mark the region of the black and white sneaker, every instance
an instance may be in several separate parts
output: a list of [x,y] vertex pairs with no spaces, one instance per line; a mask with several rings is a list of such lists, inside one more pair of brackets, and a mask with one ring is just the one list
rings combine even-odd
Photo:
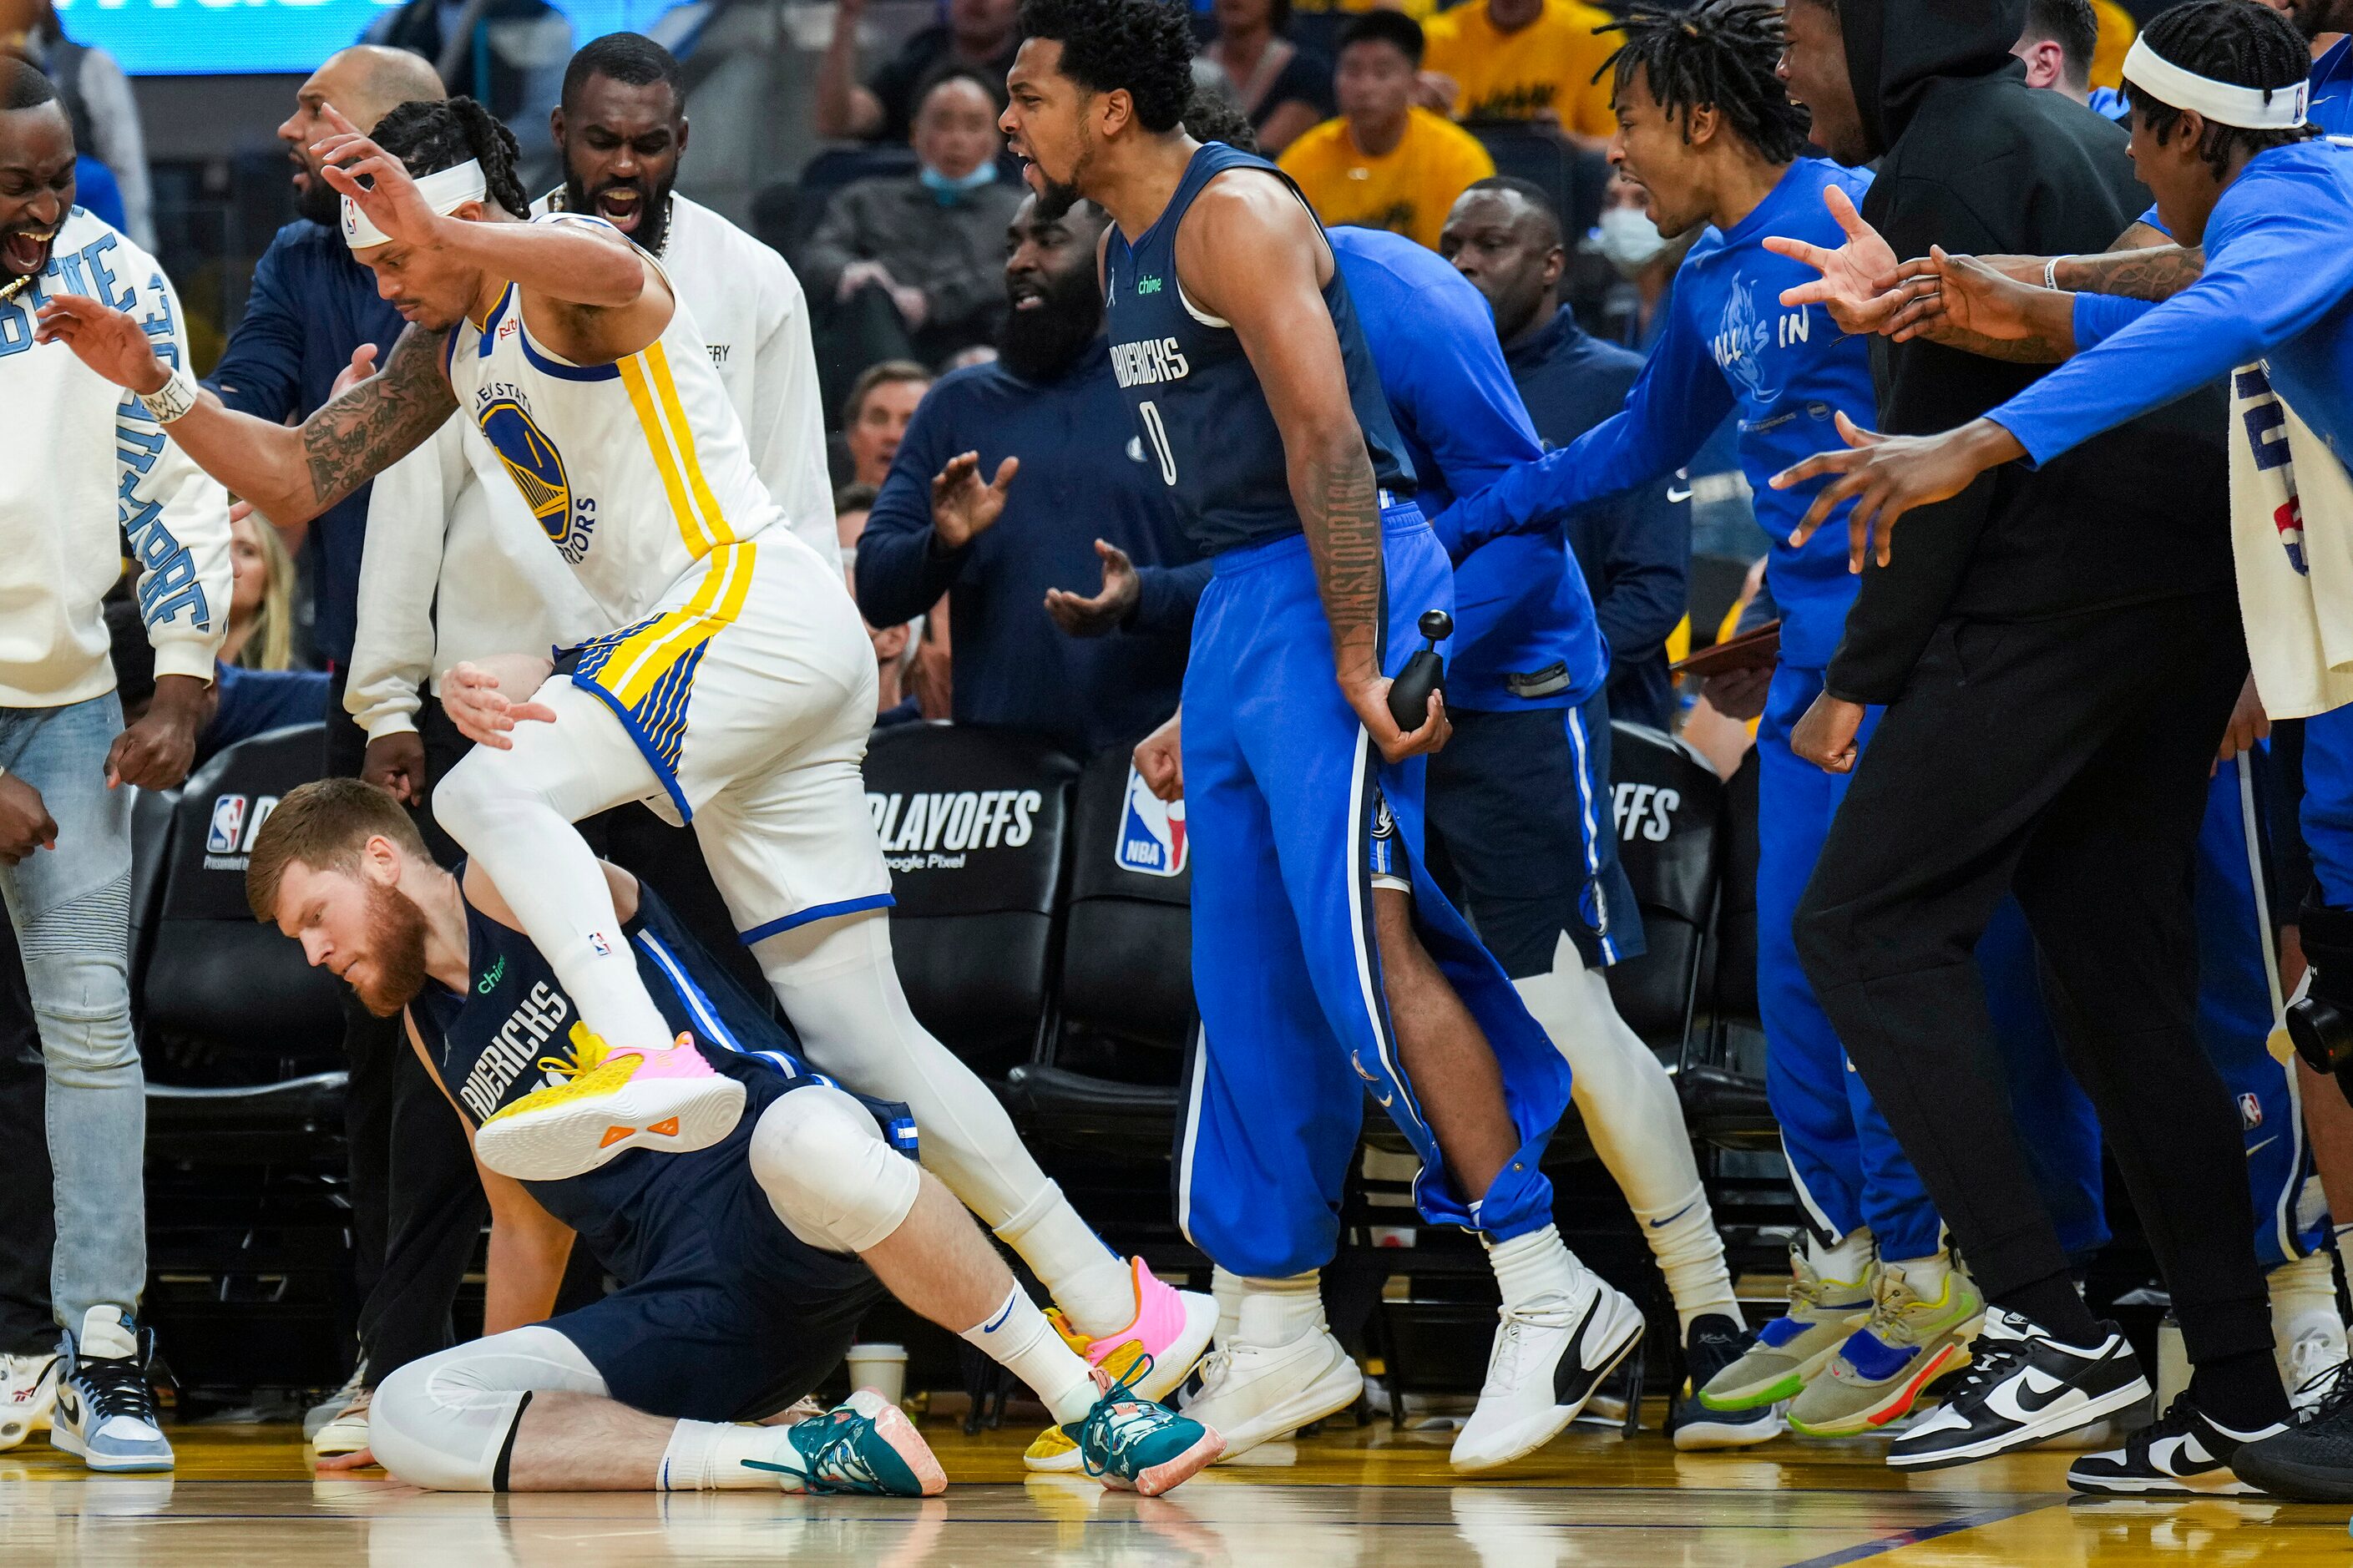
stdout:
[[1717,1410],[1704,1405],[1696,1392],[1748,1352],[1756,1335],[1721,1313],[1710,1313],[1695,1318],[1686,1336],[1684,1353],[1687,1379],[1672,1398],[1665,1427],[1677,1450],[1696,1451],[1746,1447],[1770,1440],[1783,1432],[1782,1405],[1771,1402],[1739,1410]]
[[2160,1419],[2130,1434],[2121,1448],[2084,1455],[2070,1466],[2066,1479],[2073,1490],[2098,1496],[2242,1496],[2257,1494],[2261,1489],[2234,1474],[2230,1462],[2243,1446],[2287,1432],[2285,1423],[2274,1423],[2256,1431],[2239,1432],[2221,1425],[2193,1405],[2186,1394],[2177,1398]]
[[2021,1314],[1997,1309],[1989,1311],[1972,1350],[1973,1363],[1937,1410],[1916,1419],[1891,1447],[1887,1464],[1902,1470],[1931,1469],[1964,1464],[2028,1447],[2061,1433],[2088,1426],[2152,1393],[2126,1339],[2113,1323],[2102,1323],[2103,1338],[2095,1347],[2061,1345]]
[[1609,1373],[1639,1345],[1644,1331],[1643,1316],[1634,1303],[1597,1276],[1587,1273],[1584,1297],[1540,1310],[1501,1310],[1487,1378],[1475,1408],[1453,1444],[1449,1461],[1457,1471],[1484,1470],[1513,1462],[1548,1443],[1577,1415]]
[[2264,1493],[2299,1502],[2353,1503],[2353,1362],[2331,1369],[2298,1394],[2314,1394],[2318,1398],[2304,1415],[2302,1425],[2242,1447],[2229,1461],[2234,1473]]

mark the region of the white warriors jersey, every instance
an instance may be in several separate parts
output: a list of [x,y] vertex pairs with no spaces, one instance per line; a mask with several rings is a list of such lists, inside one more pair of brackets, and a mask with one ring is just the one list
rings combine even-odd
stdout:
[[[691,573],[703,578],[686,617],[721,626],[732,620],[749,583],[753,551],[741,548],[783,518],[751,463],[739,419],[682,299],[656,342],[611,364],[575,365],[531,339],[517,290],[511,285],[480,328],[465,320],[449,333],[445,367],[461,415],[480,428],[487,447],[466,443],[482,483],[514,485],[542,530],[615,625],[639,620]],[[561,215],[533,221],[606,225],[592,216]],[[640,251],[644,263],[668,280],[655,259]]]

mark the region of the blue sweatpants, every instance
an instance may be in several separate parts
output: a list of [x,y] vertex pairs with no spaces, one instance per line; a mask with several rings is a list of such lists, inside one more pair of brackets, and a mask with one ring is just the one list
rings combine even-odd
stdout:
[[2353,910],[2353,706],[2346,706],[2304,720],[2304,788],[2299,820],[2322,901],[2335,910]]
[[[1417,1148],[1423,1165],[1415,1197],[1427,1220],[1470,1226],[1500,1242],[1551,1224],[1552,1192],[1538,1165],[1546,1141],[1569,1104],[1569,1068],[1526,1012],[1504,973],[1431,880],[1424,858],[1424,762],[1386,765],[1335,682],[1330,636],[1304,538],[1294,536],[1221,555],[1198,610],[1184,689],[1183,760],[1192,867],[1193,974],[1203,1026],[1177,1155],[1179,1228],[1221,1267],[1242,1276],[1283,1277],[1324,1265],[1336,1247],[1338,1207],[1368,1091]],[[1493,1044],[1522,1147],[1475,1206],[1457,1192],[1420,1108],[1425,1087],[1409,1082],[1386,1006],[1373,914],[1372,868],[1377,852],[1409,866],[1418,934]],[[1413,626],[1424,611],[1452,606],[1451,566],[1418,510],[1409,504],[1385,511],[1386,672],[1394,675],[1421,642]]]

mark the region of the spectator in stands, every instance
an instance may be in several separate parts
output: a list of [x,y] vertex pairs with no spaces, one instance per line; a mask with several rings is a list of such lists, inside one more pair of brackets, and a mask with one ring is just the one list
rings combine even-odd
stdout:
[[[2092,90],[2089,70],[2101,25],[2091,0],[2028,0],[2024,30],[2010,52],[2026,64],[2029,87],[2058,90],[2079,103],[2091,103]],[[2102,106],[2100,112],[2121,120],[2121,95],[2111,89],[2104,96],[2119,112]]]
[[1617,47],[1615,36],[1596,31],[1613,25],[1609,14],[1578,0],[1469,0],[1429,20],[1423,81],[1436,106],[1461,121],[1522,121],[1551,125],[1597,153],[1615,131],[1608,77],[1601,69]]
[[543,0],[407,0],[396,9],[379,16],[364,32],[363,42],[411,52],[427,61],[445,90],[408,96],[438,98],[453,93],[474,97],[515,132],[524,153],[519,173],[527,189],[539,189],[554,174],[554,151],[535,132],[558,105],[565,68],[573,52],[573,28],[562,11]]
[[860,609],[874,625],[904,624],[953,588],[956,619],[952,715],[957,722],[1042,731],[1082,756],[1142,738],[1176,710],[1194,597],[1177,580],[1195,557],[1113,382],[1095,258],[1106,218],[1089,204],[1047,218],[1031,199],[1016,215],[1002,283],[1010,306],[997,363],[944,377],[920,406],[860,539],[856,576]]
[[287,670],[294,666],[292,597],[295,575],[293,563],[275,528],[257,517],[249,504],[239,502],[230,512],[232,586],[228,631],[219,656],[221,664],[266,670]]
[[[886,728],[923,719],[919,700],[905,691],[905,679],[918,644],[920,622],[895,624],[879,628],[868,622],[867,629],[875,652],[878,672],[877,728]],[[878,494],[874,486],[854,483],[841,487],[836,497],[837,528],[845,567],[854,595],[857,549]]]
[[1609,264],[1618,279],[1602,308],[1616,341],[1636,349],[1647,349],[1661,321],[1661,310],[1693,236],[1662,237],[1651,219],[1648,192],[1620,173],[1613,174],[1604,189],[1601,216],[1591,240],[1595,249]]
[[1266,156],[1276,157],[1299,136],[1336,111],[1331,63],[1321,56],[1299,47],[1285,36],[1291,7],[1290,0],[1216,0],[1210,9],[1217,31],[1201,54],[1225,72]]
[[834,504],[837,535],[846,576],[854,593],[856,553],[878,491],[878,487],[861,482],[852,482],[837,489]]
[[1466,185],[1495,174],[1493,161],[1477,140],[1440,116],[1413,104],[1416,77],[1424,51],[1423,29],[1408,16],[1375,10],[1350,24],[1343,35],[1335,85],[1340,115],[1299,136],[1278,162],[1300,186],[1324,224],[1388,228],[1435,249],[1447,211]]
[[[1440,249],[1490,301],[1516,387],[1546,448],[1561,447],[1619,411],[1641,368],[1642,356],[1588,334],[1558,295],[1566,255],[1560,224],[1540,187],[1516,178],[1482,180],[1462,195],[1448,217]],[[1687,484],[1647,486],[1582,509],[1567,522],[1567,538],[1593,599],[1598,622],[1609,648],[1611,671],[1608,689],[1610,715],[1667,731],[1674,710],[1665,643],[1685,614],[1691,551]]]
[[915,175],[857,181],[835,194],[804,256],[810,291],[823,304],[820,351],[840,378],[885,359],[913,359],[932,364],[995,335],[1003,307],[996,275],[1005,226],[1022,197],[1020,187],[999,178],[1001,88],[973,68],[954,65],[928,85],[920,98],[911,139],[921,163]]
[[896,142],[910,135],[923,86],[944,67],[961,66],[1001,85],[1011,67],[1020,41],[1016,26],[1017,0],[944,0],[942,21],[912,36],[862,87],[856,82],[859,26],[870,0],[836,0],[833,34],[818,79],[815,128],[821,137]]
[[909,424],[934,378],[923,366],[903,359],[873,364],[860,375],[845,403],[843,419],[846,447],[852,468],[851,482],[878,489],[886,479]]
[[[153,198],[138,104],[121,68],[107,50],[78,43],[66,35],[52,0],[34,0],[29,25],[16,32],[0,26],[0,51],[18,55],[49,77],[67,112],[81,163],[100,165],[111,184],[90,183],[82,192],[82,205],[111,221],[142,248],[153,250]],[[121,216],[119,222],[105,210],[107,195],[114,197]]]

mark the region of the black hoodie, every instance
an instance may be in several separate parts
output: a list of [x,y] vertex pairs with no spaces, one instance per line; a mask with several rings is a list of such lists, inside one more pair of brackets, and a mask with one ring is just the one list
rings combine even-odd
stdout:
[[[1894,700],[1936,626],[1947,618],[2000,621],[2036,619],[2231,587],[2224,405],[2219,387],[2194,395],[2103,436],[2034,470],[2011,463],[1981,477],[1960,497],[1906,515],[1888,569],[1868,566],[1826,682],[1833,695],[1871,704]],[[2022,30],[2025,0],[1839,0],[1851,77],[1873,153],[1883,160],[1862,210],[1901,258],[1925,256],[1933,242],[1954,253],[2047,255],[2105,251],[2147,208],[2150,198],[2133,175],[2122,129],[2053,90],[2031,89],[2009,49]],[[1895,344],[1874,338],[1873,358],[1881,429],[1904,435],[1941,432],[1985,414],[2050,368],[2003,363],[1924,342]]]

